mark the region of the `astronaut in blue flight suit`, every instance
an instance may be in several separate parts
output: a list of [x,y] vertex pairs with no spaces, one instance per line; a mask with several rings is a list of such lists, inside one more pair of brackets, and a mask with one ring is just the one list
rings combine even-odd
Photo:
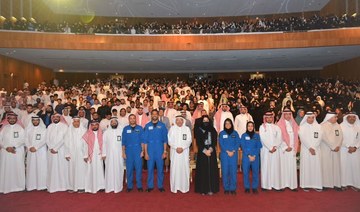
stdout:
[[226,119],[224,123],[224,130],[220,132],[219,137],[219,142],[221,151],[220,155],[221,163],[222,179],[223,181],[224,193],[227,194],[231,193],[232,195],[236,195],[237,175],[238,155],[238,151],[240,144],[240,138],[238,134],[234,129],[234,126],[231,119]]
[[245,193],[250,193],[250,186],[249,173],[251,167],[252,173],[252,183],[251,187],[254,194],[258,194],[259,177],[260,155],[260,150],[262,147],[262,143],[261,143],[259,134],[255,132],[255,126],[253,122],[248,122],[246,127],[246,131],[241,137],[241,142],[240,142],[243,155],[242,158],[243,175],[244,181]]
[[136,124],[136,116],[132,114],[129,117],[129,125],[124,128],[122,134],[122,148],[123,152],[122,154],[124,159],[126,159],[126,166],[127,188],[127,192],[131,192],[133,188],[133,171],[135,167],[137,188],[139,192],[143,192],[142,183],[142,157],[144,156],[143,129],[141,126]]
[[154,188],[154,168],[156,163],[157,171],[157,182],[160,193],[165,191],[163,186],[164,174],[163,168],[164,164],[164,159],[167,155],[166,148],[168,140],[167,136],[168,132],[165,124],[159,121],[159,114],[157,110],[151,110],[151,121],[145,125],[144,129],[145,157],[146,161],[147,159],[148,177],[147,181],[148,187],[147,192],[151,192]]

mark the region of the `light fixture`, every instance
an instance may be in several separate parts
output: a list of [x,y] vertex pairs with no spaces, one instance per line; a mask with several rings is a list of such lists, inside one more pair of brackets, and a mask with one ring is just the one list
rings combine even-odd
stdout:
[[64,72],[64,70],[63,69],[59,69],[59,72]]
[[356,17],[357,15],[357,13],[353,13],[352,16],[352,17]]
[[12,71],[10,74],[11,78],[15,75],[14,74]]

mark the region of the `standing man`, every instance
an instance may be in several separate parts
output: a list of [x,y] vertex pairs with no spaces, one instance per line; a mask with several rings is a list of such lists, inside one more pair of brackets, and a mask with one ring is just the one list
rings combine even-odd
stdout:
[[340,164],[340,153],[339,151],[342,144],[343,136],[342,130],[340,126],[337,122],[337,117],[336,113],[328,112],[325,118],[321,124],[322,131],[323,133],[321,146],[322,164],[322,168],[323,188],[333,188],[337,191],[341,191]]
[[48,163],[47,186],[48,192],[52,193],[59,191],[66,191],[68,188],[68,162],[65,158],[64,143],[65,134],[68,127],[61,115],[57,113],[52,116],[52,123],[47,127],[46,141],[48,148]]
[[67,132],[65,136],[65,157],[69,164],[69,184],[70,190],[75,191],[83,192],[85,189],[85,182],[86,164],[83,160],[83,152],[85,144],[86,143],[82,140],[82,136],[86,133],[86,129],[81,125],[79,116],[72,119],[72,124],[68,128]]
[[299,133],[299,137],[301,141],[300,162],[300,186],[304,191],[308,192],[310,187],[319,192],[322,191],[322,184],[321,161],[321,151],[320,147],[322,134],[321,130],[321,126],[317,123],[314,112],[308,112],[301,121],[300,126]]
[[128,120],[129,118],[129,124],[123,129],[122,136],[122,155],[126,162],[126,166],[127,188],[127,192],[131,192],[133,188],[133,172],[135,168],[136,174],[136,181],[137,187],[139,192],[143,192],[142,183],[142,158],[144,155],[143,131],[143,128],[139,125],[136,124],[136,117],[134,114],[130,114]]
[[171,192],[175,193],[179,190],[180,192],[185,193],[189,191],[190,185],[190,173],[189,152],[189,148],[191,144],[192,140],[190,128],[185,125],[185,119],[181,116],[176,116],[175,125],[171,127],[168,136],[170,151],[171,162],[170,171],[170,182]]
[[145,159],[147,160],[148,172],[148,177],[147,184],[148,182],[148,187],[147,191],[150,192],[154,189],[154,169],[156,163],[157,171],[158,187],[160,192],[164,192],[163,184],[164,174],[163,169],[164,163],[163,159],[165,159],[167,155],[166,149],[168,140],[167,136],[168,132],[164,123],[159,122],[158,114],[158,110],[151,110],[151,122],[145,125],[144,132],[145,154]]
[[241,105],[240,108],[240,114],[235,117],[235,121],[234,126],[236,131],[238,132],[239,136],[240,136],[246,132],[246,126],[248,122],[253,122],[253,120],[252,116],[248,113],[248,108],[243,105]]
[[232,113],[230,111],[230,106],[229,108],[228,104],[222,104],[221,106],[215,114],[214,119],[214,127],[218,133],[223,130],[225,120],[229,118],[234,124],[234,119]]
[[109,129],[105,131],[103,136],[104,140],[104,151],[106,156],[105,165],[105,192],[107,193],[112,192],[117,193],[122,191],[123,187],[124,165],[124,161],[122,153],[122,140],[123,126],[119,125],[117,117],[112,117],[110,123]]
[[260,126],[259,133],[262,144],[261,154],[261,186],[263,191],[274,189],[280,192],[281,188],[281,167],[280,163],[281,131],[279,127],[273,123],[274,121],[274,116],[273,112],[266,112],[263,118],[264,123]]
[[103,136],[102,132],[99,128],[99,124],[98,120],[92,120],[89,127],[88,131],[82,137],[85,142],[84,155],[84,160],[86,163],[85,187],[85,192],[94,193],[102,189],[105,189],[105,185],[104,170],[103,161],[107,158],[104,149],[103,140]]
[[360,148],[360,122],[358,116],[354,113],[350,113],[346,115],[345,114],[343,123],[340,125],[343,132],[344,139],[340,150],[341,172],[341,183],[342,187],[346,188],[347,186],[351,186],[353,190],[358,191],[360,190],[360,151],[357,149]]
[[283,109],[282,115],[277,124],[281,131],[281,136],[282,140],[280,153],[281,169],[281,178],[282,188],[288,188],[292,191],[297,191],[297,169],[296,156],[299,144],[298,136],[298,132],[299,128],[294,118],[290,109]]
[[25,142],[27,150],[26,167],[26,187],[27,191],[35,190],[46,190],[47,161],[47,157],[46,136],[46,127],[40,117],[34,114],[31,118],[31,123],[26,127],[25,136]]
[[22,126],[18,122],[18,115],[12,112],[7,113],[7,123],[4,124],[0,132],[0,171],[1,175],[0,180],[0,193],[7,193],[25,190],[25,169],[24,158],[25,154],[24,150],[25,138],[25,132]]

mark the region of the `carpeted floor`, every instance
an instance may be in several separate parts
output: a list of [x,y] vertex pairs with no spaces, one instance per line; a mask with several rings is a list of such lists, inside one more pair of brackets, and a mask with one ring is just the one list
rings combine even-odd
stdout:
[[[194,193],[194,184],[191,184],[191,189],[189,193],[184,194],[180,193],[174,194],[169,191],[169,173],[166,173],[165,180],[166,193],[161,193],[156,189],[150,193],[139,193],[135,190],[130,193],[125,193],[126,185],[124,191],[117,194],[112,193],[108,194],[102,192],[95,194],[84,194],[61,192],[50,194],[44,191],[21,192],[6,194],[0,194],[0,211],[107,211],[201,211],[205,212],[210,211],[295,211],[312,211],[316,212],[321,211],[339,211],[343,212],[348,211],[360,212],[360,192],[356,192],[351,189],[343,192],[337,192],[332,190],[321,192],[312,191],[306,192],[300,189],[299,192],[292,192],[288,190],[281,192],[270,191],[266,192],[260,192],[257,195],[244,193],[242,181],[242,174],[238,174],[238,188],[236,196],[226,195],[223,192],[222,187],[220,192],[211,196],[204,196]],[[144,176],[144,185],[146,185]]]

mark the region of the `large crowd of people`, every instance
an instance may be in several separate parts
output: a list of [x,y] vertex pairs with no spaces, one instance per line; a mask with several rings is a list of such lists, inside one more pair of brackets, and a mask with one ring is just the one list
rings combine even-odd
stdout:
[[[195,192],[211,195],[220,191],[220,166],[222,184],[225,194],[235,195],[238,189],[237,176],[240,155],[245,193],[258,193],[259,185],[264,192],[269,190],[282,191],[286,188],[296,192],[300,186],[305,192],[313,189],[319,192],[329,189],[340,191],[350,188],[360,191],[360,122],[358,116],[360,112],[360,83],[354,81],[335,79],[305,78],[297,80],[274,79],[230,80],[184,80],[158,79],[96,79],[76,84],[70,84],[66,81],[61,84],[56,79],[51,83],[43,82],[32,90],[27,82],[22,89],[0,90],[0,101],[0,194],[26,190],[46,190],[51,193],[60,191],[96,193],[101,190],[118,193],[123,190],[125,169],[126,173],[126,192],[134,190],[134,171],[138,193],[146,189],[142,184],[143,168],[147,169],[146,192],[152,192],[155,187],[153,178],[157,175],[157,188],[164,193],[164,172],[170,170],[170,192],[190,192],[190,159],[196,161]],[[300,154],[300,165],[296,156]],[[300,181],[298,186],[298,168]]]
[[14,21],[10,19],[5,21],[0,25],[0,29],[45,32],[83,33],[88,34],[100,33],[113,34],[203,34],[226,33],[242,33],[255,32],[302,31],[318,29],[328,29],[348,27],[356,27],[360,26],[360,20],[358,16],[353,16],[345,15],[340,17],[332,15],[324,17],[316,15],[308,18],[300,17],[266,18],[244,19],[230,21],[222,20],[217,20],[213,22],[185,21],[179,21],[177,24],[163,23],[156,21],[142,23],[130,24],[124,19],[116,19],[104,24],[85,24],[81,22],[68,23],[68,22],[57,23],[45,22],[38,23],[34,21],[29,21],[22,19]]

